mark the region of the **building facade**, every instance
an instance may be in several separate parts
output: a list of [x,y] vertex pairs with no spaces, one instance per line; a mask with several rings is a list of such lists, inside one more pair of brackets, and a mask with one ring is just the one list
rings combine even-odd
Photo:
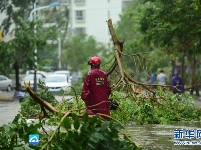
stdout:
[[[74,35],[83,33],[89,36],[92,36],[98,42],[102,43],[106,46],[110,48],[111,43],[110,38],[111,40],[111,36],[109,32],[108,26],[106,22],[109,19],[111,19],[114,26],[120,19],[120,14],[126,10],[129,5],[129,4],[133,2],[133,0],[48,0],[36,0],[36,3],[34,3],[33,8],[38,7],[46,6],[56,1],[60,3],[60,5],[55,7],[52,7],[52,9],[55,8],[63,13],[64,12],[66,6],[68,8],[69,12],[68,33],[67,38]],[[56,20],[52,16],[48,16],[45,12],[44,10],[37,11],[37,16],[41,18],[40,19],[44,20],[48,18],[48,17],[51,18],[49,23],[45,22],[44,27],[49,27],[57,24]],[[47,40],[56,45],[57,45],[58,49],[58,58],[59,62],[58,64],[58,68],[61,68],[61,63],[60,58],[62,49],[60,36],[57,41],[53,41],[49,40]],[[3,36],[3,41],[8,41],[12,38],[14,38],[10,35],[8,34]],[[6,14],[2,13],[0,15],[0,25],[5,17],[6,19]],[[65,33],[66,28],[65,30],[61,29],[62,30],[60,31]],[[15,26],[10,27],[13,29],[14,27]]]
[[[111,38],[106,21],[109,19],[111,19],[113,23],[114,26],[120,19],[119,15],[126,10],[129,5],[133,0],[58,0],[60,3],[59,9],[62,10],[62,6],[67,6],[69,10],[69,31],[73,33],[73,34],[77,34],[84,33],[90,36],[93,36],[97,41],[105,44],[109,44],[110,38]],[[40,0],[41,5],[42,3],[48,3],[44,0]]]
[[[126,10],[127,6],[134,0],[50,0],[48,3],[47,0],[38,0],[38,2],[39,6],[46,5],[49,3],[56,1],[60,2],[60,6],[56,6],[61,10],[62,10],[62,6],[67,6],[69,10],[69,29],[73,34],[77,34],[84,33],[90,36],[92,36],[99,42],[106,44],[108,44],[110,40],[111,36],[110,36],[106,20],[111,19],[112,19],[113,24],[114,26],[116,22],[120,20],[119,16],[122,12]],[[2,20],[7,16],[3,13],[1,13],[0,16],[0,25],[2,22]],[[9,40],[6,36],[2,38],[6,41]]]

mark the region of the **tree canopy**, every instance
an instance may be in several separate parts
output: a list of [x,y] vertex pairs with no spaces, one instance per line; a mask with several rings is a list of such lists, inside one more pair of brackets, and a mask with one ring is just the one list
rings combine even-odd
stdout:
[[[90,57],[97,55],[101,57],[103,61],[105,53],[106,53],[106,48],[103,44],[99,43],[91,36],[83,35],[79,35],[81,36],[77,36],[70,38],[72,39],[67,40],[64,46],[64,49],[62,53],[62,62],[66,64],[70,67],[71,70],[76,71],[81,70],[85,70],[87,63]],[[87,62],[85,63],[80,63],[82,62]]]
[[[162,52],[162,55],[158,55],[158,64],[161,64],[161,66],[156,66],[162,68],[164,67],[161,62],[167,61],[166,62],[167,67],[170,60],[172,65],[171,64],[172,73],[174,72],[176,63],[176,58],[178,58],[181,63],[181,68],[178,69],[183,79],[185,76],[185,72],[187,64],[186,59],[190,62],[193,62],[189,65],[192,69],[192,77],[191,82],[193,87],[195,83],[200,81],[192,81],[195,79],[197,62],[198,62],[200,56],[200,52],[199,48],[201,43],[200,24],[201,17],[200,12],[201,7],[201,2],[197,0],[193,1],[189,0],[183,1],[175,1],[169,0],[165,1],[161,0],[146,0],[142,1],[133,1],[133,5],[130,5],[130,9],[126,12],[121,15],[121,19],[118,23],[117,27],[118,33],[120,38],[125,39],[126,37],[125,48],[128,52],[133,46],[133,52],[143,52],[145,49],[148,53],[151,51],[146,60],[151,60],[156,52],[159,50]],[[156,68],[153,64],[148,62],[146,67],[151,68]],[[166,56],[167,55],[169,59],[160,59]],[[189,84],[188,80],[185,80],[187,84]],[[126,44],[127,42],[129,46],[127,48]]]
[[[0,56],[2,61],[1,60],[1,65],[4,66],[12,66],[10,70],[14,68],[16,77],[16,90],[19,90],[19,69],[32,69],[36,67],[35,64],[35,54],[38,58],[37,61],[40,62],[42,57],[39,57],[42,51],[51,49],[47,43],[47,39],[52,38],[50,39],[55,39],[56,34],[53,34],[53,30],[50,29],[46,30],[42,30],[42,23],[40,20],[36,19],[32,21],[28,20],[28,15],[33,5],[34,1],[25,1],[24,4],[21,0],[20,2],[16,1],[11,1],[11,3],[6,1],[5,2],[1,1],[0,6],[1,7],[1,11],[6,13],[7,16],[3,21],[1,25],[4,34],[6,34],[10,35],[10,40],[7,42],[3,42],[3,40],[0,44],[2,48],[0,53],[4,53],[6,54]],[[37,47],[38,50],[37,54],[34,52]],[[6,57],[3,56],[9,56],[9,59]],[[35,33],[35,30],[37,30],[37,33]],[[8,71],[10,69],[4,69]]]

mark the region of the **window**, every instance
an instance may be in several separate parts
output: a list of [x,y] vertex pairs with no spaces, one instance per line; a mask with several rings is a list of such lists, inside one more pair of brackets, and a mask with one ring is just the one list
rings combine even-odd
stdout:
[[1,82],[2,81],[6,80],[6,77],[2,76],[3,77],[0,77]]
[[85,34],[86,33],[86,29],[83,27],[78,27],[80,28],[76,28],[76,34]]
[[83,10],[79,10],[77,11],[76,12],[76,20],[79,21],[84,21],[85,12]]
[[131,6],[133,2],[134,1],[126,0],[122,2],[122,12],[124,12],[128,10],[129,6]]

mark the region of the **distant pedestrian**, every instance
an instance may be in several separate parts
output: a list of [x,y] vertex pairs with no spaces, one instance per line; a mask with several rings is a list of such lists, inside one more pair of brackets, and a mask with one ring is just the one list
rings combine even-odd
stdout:
[[184,92],[184,88],[182,80],[179,76],[178,73],[175,73],[173,77],[172,78],[172,91],[174,94],[179,93],[183,93]]
[[150,83],[153,84],[155,83],[155,74],[153,72],[150,77]]
[[151,74],[149,72],[146,79],[146,84],[150,84],[150,80]]
[[157,76],[157,80],[159,85],[165,85],[166,83],[167,77],[163,70],[160,70],[160,72]]

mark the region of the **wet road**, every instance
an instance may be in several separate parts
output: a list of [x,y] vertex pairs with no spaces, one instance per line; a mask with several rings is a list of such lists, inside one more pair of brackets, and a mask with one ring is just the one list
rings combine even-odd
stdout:
[[18,113],[20,110],[20,105],[18,100],[14,100],[13,98],[14,92],[15,91],[8,92],[4,91],[0,91],[0,98],[3,99],[13,99],[11,100],[7,101],[9,100],[0,101],[0,126],[4,124],[12,121]]
[[7,123],[12,121],[18,113],[20,110],[20,105],[18,100],[13,100],[15,101],[8,101],[10,102],[4,101],[0,101],[0,115],[1,113],[0,118],[0,126]]
[[[15,91],[8,92],[4,91],[0,91],[0,126],[7,123],[11,122],[13,120],[20,110],[20,105],[19,100],[15,99],[13,99],[13,96]],[[57,101],[61,101],[63,97],[61,96],[55,96],[55,98]],[[10,100],[1,100],[3,99],[12,99]],[[67,96],[64,98],[68,98],[71,96]]]
[[[174,137],[174,130],[179,128],[185,131],[187,129],[200,129],[201,126],[200,122],[185,122],[181,124],[167,125],[144,125],[128,124],[127,128],[129,133],[130,133],[133,138],[138,144],[142,146],[145,145],[153,148],[154,149],[176,150],[197,150],[201,149],[201,145],[194,145],[186,146],[173,145]],[[18,100],[14,100],[12,101],[0,101],[0,126],[7,123],[12,121],[16,115],[20,110],[20,104]],[[5,98],[12,98],[14,94],[14,91],[8,92],[1,92],[0,90],[0,98],[4,97]],[[197,98],[195,101],[195,106],[199,108],[201,108],[201,98]],[[60,96],[55,96],[55,98],[59,101],[63,98]],[[197,139],[192,139],[195,140]]]
[[[12,101],[0,101],[0,126],[6,123],[10,122],[14,119],[16,115],[20,110],[20,105],[19,100],[14,100],[13,98],[14,92],[15,91],[8,92],[4,91],[0,91],[0,99],[4,99],[6,98],[13,99]],[[201,108],[201,97],[200,97],[195,100],[195,107],[197,108]],[[61,96],[55,96],[55,98],[59,101],[61,101],[63,97]],[[65,97],[66,98],[69,96]]]

